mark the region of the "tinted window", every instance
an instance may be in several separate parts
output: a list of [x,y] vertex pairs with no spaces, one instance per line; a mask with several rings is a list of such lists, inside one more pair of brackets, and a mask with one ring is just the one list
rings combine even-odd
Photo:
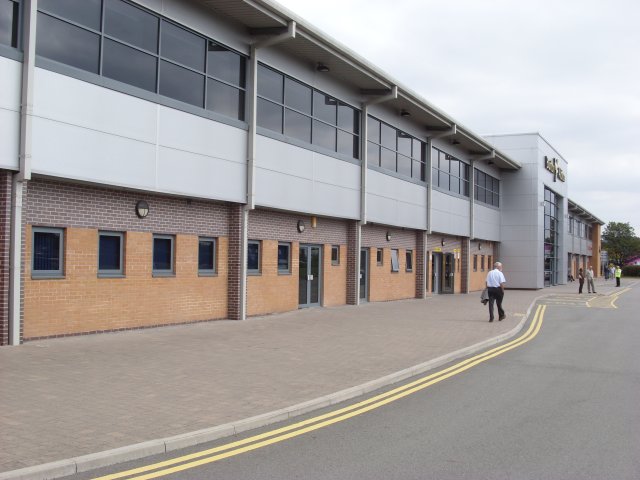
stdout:
[[396,148],[396,140],[397,134],[395,129],[385,124],[381,124],[381,144],[386,147],[395,150]]
[[244,92],[215,80],[207,79],[207,101],[206,108],[216,112],[233,118],[240,119],[244,119]]
[[399,265],[398,250],[396,249],[392,249],[391,252],[391,271],[394,272],[398,272],[399,270]]
[[358,158],[359,154],[359,137],[346,133],[338,129],[337,136],[337,152],[354,158]]
[[332,265],[339,265],[340,261],[340,250],[339,246],[335,245],[333,245],[331,251],[331,259]]
[[172,271],[173,267],[172,263],[173,257],[173,242],[172,238],[160,237],[154,237],[153,250],[153,271]]
[[338,126],[342,129],[346,130],[353,133],[359,133],[359,125],[357,112],[352,108],[348,106],[340,104],[338,107]]
[[322,120],[335,126],[337,122],[337,100],[333,98],[318,92],[314,92],[313,99],[313,113],[314,117]]
[[313,125],[313,144],[334,151],[336,150],[336,128],[314,120]]
[[258,95],[282,103],[283,99],[283,75],[260,65],[258,67]]
[[101,0],[39,0],[38,5],[39,10],[45,10],[77,23],[96,30],[100,30],[101,24]]
[[178,100],[197,106],[202,107],[204,102],[204,76],[162,60],[160,68],[160,82],[159,93]]
[[367,118],[368,132],[368,139],[371,141],[380,144],[380,122],[373,118],[369,117]]
[[259,98],[257,100],[257,125],[264,128],[280,133],[282,133],[283,109],[284,108],[263,99]]
[[125,42],[152,52],[157,54],[158,36],[158,18],[140,9],[119,0],[106,0],[105,9],[105,33]]
[[36,51],[38,55],[78,68],[95,73],[99,71],[100,36],[83,29],[58,20],[42,13],[38,13],[38,33],[36,43]]
[[393,171],[396,171],[396,155],[394,151],[391,151],[385,148],[381,148],[381,159],[380,166],[385,169]]
[[208,44],[208,73],[217,78],[237,86],[245,87],[245,59],[238,54],[229,50],[222,46],[210,41]]
[[122,270],[121,253],[121,236],[118,234],[100,234],[99,239],[99,256],[98,267],[99,271],[111,271],[118,272]]
[[424,181],[425,179],[425,164],[414,160],[413,162],[412,169],[412,178],[418,179]]
[[411,156],[412,152],[412,138],[398,133],[397,144],[397,151],[402,154],[407,156]]
[[17,2],[2,0],[0,3],[0,44],[16,47],[18,46],[18,30],[19,6]]
[[260,246],[259,242],[250,241],[248,245],[247,258],[247,270],[254,273],[259,271],[260,259]]
[[368,163],[376,166],[380,166],[380,147],[372,142],[367,142],[367,161]]
[[312,93],[311,88],[288,78],[285,78],[285,105],[307,114],[311,114],[311,103]]
[[206,39],[185,30],[163,20],[161,27],[162,31],[161,36],[161,56],[175,61],[199,71],[204,71]]
[[406,176],[411,177],[411,164],[412,162],[410,158],[402,155],[397,155],[397,172],[401,174]]
[[138,50],[131,48],[108,39],[105,39],[104,43],[103,66],[103,75],[110,78],[150,91],[156,92],[156,79],[157,61],[156,57],[146,54]]
[[201,239],[199,242],[198,259],[198,266],[199,270],[204,271],[214,271],[214,266],[215,244],[214,240]]
[[287,109],[285,112],[285,128],[284,135],[291,137],[310,143],[311,139],[311,120],[310,118],[298,113]]
[[290,268],[289,264],[290,262],[290,244],[278,244],[278,272],[289,272]]
[[62,273],[62,262],[61,255],[62,235],[62,231],[38,231],[34,229],[33,236],[33,273],[39,272],[53,274]]

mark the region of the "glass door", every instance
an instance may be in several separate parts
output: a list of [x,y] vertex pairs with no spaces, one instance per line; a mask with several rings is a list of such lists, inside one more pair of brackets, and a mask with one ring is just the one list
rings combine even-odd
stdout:
[[360,266],[359,285],[360,291],[359,296],[360,300],[364,301],[368,301],[368,286],[369,278],[368,280],[369,252],[369,248],[362,248],[360,254]]
[[442,253],[432,253],[432,263],[431,267],[432,277],[432,292],[437,294],[442,292],[441,274],[442,268]]
[[455,266],[454,254],[450,253],[444,254],[444,267],[443,286],[442,293],[454,293]]
[[321,247],[313,245],[301,245],[299,251],[299,306],[301,308],[320,305],[321,266]]

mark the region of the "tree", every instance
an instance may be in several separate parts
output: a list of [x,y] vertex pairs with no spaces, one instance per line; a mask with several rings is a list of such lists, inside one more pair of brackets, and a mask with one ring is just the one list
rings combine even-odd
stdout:
[[636,237],[634,230],[629,223],[615,222],[610,222],[606,227],[602,235],[603,248],[606,249],[609,255],[609,261],[617,265],[623,265],[634,256],[640,255],[640,238]]

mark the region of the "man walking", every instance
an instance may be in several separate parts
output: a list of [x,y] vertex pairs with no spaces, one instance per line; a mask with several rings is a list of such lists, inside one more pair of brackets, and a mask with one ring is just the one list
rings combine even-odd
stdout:
[[489,322],[494,322],[494,301],[497,305],[499,317],[498,320],[500,321],[506,318],[505,312],[502,307],[502,302],[504,295],[504,287],[506,280],[502,272],[502,264],[499,262],[495,262],[494,269],[489,272],[486,279],[486,284],[489,296],[489,311],[490,317]]
[[586,271],[586,278],[588,290],[588,293],[598,293],[595,291],[594,280],[594,273],[593,269],[591,265],[588,265],[588,267]]

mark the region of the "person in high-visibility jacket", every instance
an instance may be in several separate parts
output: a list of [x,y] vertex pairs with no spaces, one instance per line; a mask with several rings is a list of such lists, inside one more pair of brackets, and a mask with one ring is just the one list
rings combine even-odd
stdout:
[[620,267],[621,266],[616,266],[615,273],[616,283],[616,287],[618,287],[620,286],[620,282],[622,271]]

